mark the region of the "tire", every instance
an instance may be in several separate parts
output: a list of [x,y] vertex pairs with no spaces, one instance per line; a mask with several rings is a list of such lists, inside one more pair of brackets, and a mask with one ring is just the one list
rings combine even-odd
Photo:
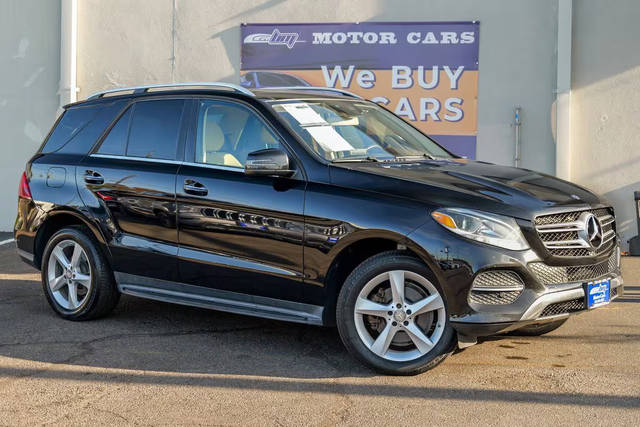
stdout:
[[48,302],[55,312],[64,319],[76,321],[90,320],[102,317],[110,313],[118,303],[120,295],[115,282],[112,271],[104,255],[95,240],[84,227],[70,227],[59,230],[48,241],[42,257],[41,273],[43,289]]
[[565,318],[558,320],[552,322],[540,324],[532,324],[516,330],[512,332],[512,335],[531,336],[538,336],[546,334],[555,330],[561,327],[569,318]]
[[[456,344],[456,335],[448,319],[445,296],[431,271],[419,260],[400,251],[389,251],[374,256],[361,263],[347,278],[338,296],[336,317],[338,330],[344,345],[353,356],[372,369],[381,373],[395,375],[415,375],[433,368],[453,352]],[[392,283],[401,284],[402,291],[393,291],[398,288]],[[402,301],[401,308],[397,306],[398,301]],[[403,298],[399,298],[400,292],[404,293]]]

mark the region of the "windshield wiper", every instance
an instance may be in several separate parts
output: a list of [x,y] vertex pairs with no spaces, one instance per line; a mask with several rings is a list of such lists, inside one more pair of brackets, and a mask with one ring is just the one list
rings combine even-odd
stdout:
[[394,160],[406,161],[404,160],[419,160],[427,158],[425,159],[435,160],[435,157],[430,154],[426,153],[424,153],[420,155],[406,156],[396,156],[395,155]]
[[332,162],[337,163],[361,162],[380,162],[380,160],[374,157],[368,156],[369,157],[348,158],[341,158],[332,160]]

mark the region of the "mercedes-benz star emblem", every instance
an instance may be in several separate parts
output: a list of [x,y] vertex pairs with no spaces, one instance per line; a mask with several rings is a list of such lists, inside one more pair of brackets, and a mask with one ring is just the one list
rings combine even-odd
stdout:
[[595,215],[589,212],[587,212],[580,216],[584,225],[582,230],[578,232],[580,238],[587,243],[594,249],[598,249],[602,244],[603,240],[603,236],[602,227],[599,221]]

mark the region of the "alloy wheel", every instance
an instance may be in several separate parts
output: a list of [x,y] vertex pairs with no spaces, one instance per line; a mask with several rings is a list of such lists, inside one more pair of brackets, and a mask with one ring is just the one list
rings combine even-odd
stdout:
[[49,288],[52,296],[57,303],[63,308],[70,311],[75,311],[82,307],[90,294],[92,285],[91,274],[91,267],[86,253],[82,247],[76,242],[72,240],[62,240],[53,249],[49,257],[47,275]]
[[416,273],[405,270],[393,270],[378,275],[365,284],[358,296],[354,308],[354,318],[357,331],[361,340],[374,354],[387,360],[399,362],[412,361],[428,353],[438,342],[442,336],[446,320],[446,312],[443,299],[434,285],[426,278]]

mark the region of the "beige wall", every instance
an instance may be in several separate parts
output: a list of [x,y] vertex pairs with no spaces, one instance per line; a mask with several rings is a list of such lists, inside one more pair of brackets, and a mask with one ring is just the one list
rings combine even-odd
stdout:
[[640,38],[640,2],[636,0],[620,0],[613,2],[590,0],[574,0],[572,82],[571,107],[572,121],[571,180],[602,194],[613,203],[618,219],[618,227],[625,249],[627,240],[637,234],[633,196],[633,191],[640,191],[640,50],[637,45]]
[[212,81],[219,80],[238,83],[240,63],[240,24],[244,22],[315,22],[480,20],[480,50],[478,138],[478,158],[502,164],[513,164],[514,144],[513,112],[516,105],[522,106],[522,166],[553,174],[555,170],[555,147],[552,136],[550,119],[555,87],[555,54],[557,23],[557,0],[457,0],[455,4],[448,0],[198,0],[112,0],[108,1],[82,0],[79,6],[78,75],[79,97],[83,98],[96,91],[113,87],[176,81]]
[[[556,71],[557,0],[458,0],[454,4],[447,0],[324,0],[109,0],[80,0],[78,16],[78,73],[79,99],[104,88],[159,82],[213,80],[238,81],[240,61],[240,22],[314,22],[480,20],[480,59],[478,135],[478,158],[509,165],[513,157],[512,113],[514,105],[522,105],[523,167],[554,173],[555,147],[551,132],[551,108],[554,98]],[[632,193],[640,188],[640,144],[636,141],[640,128],[640,29],[640,0],[619,0],[615,2],[592,0],[573,0],[572,117],[571,179],[607,196],[614,204],[620,221],[620,230],[624,241],[636,234]],[[58,101],[60,43],[60,2],[52,0],[27,0],[3,3],[0,15],[0,127],[3,139],[0,166],[0,230],[10,230],[15,216],[16,189],[20,173],[53,123]]]
[[12,230],[16,215],[17,193],[19,180],[27,161],[36,151],[55,120],[59,98],[57,94],[59,78],[60,5],[58,1],[38,0],[23,0],[19,1],[3,1],[0,5],[0,201],[0,231]]

